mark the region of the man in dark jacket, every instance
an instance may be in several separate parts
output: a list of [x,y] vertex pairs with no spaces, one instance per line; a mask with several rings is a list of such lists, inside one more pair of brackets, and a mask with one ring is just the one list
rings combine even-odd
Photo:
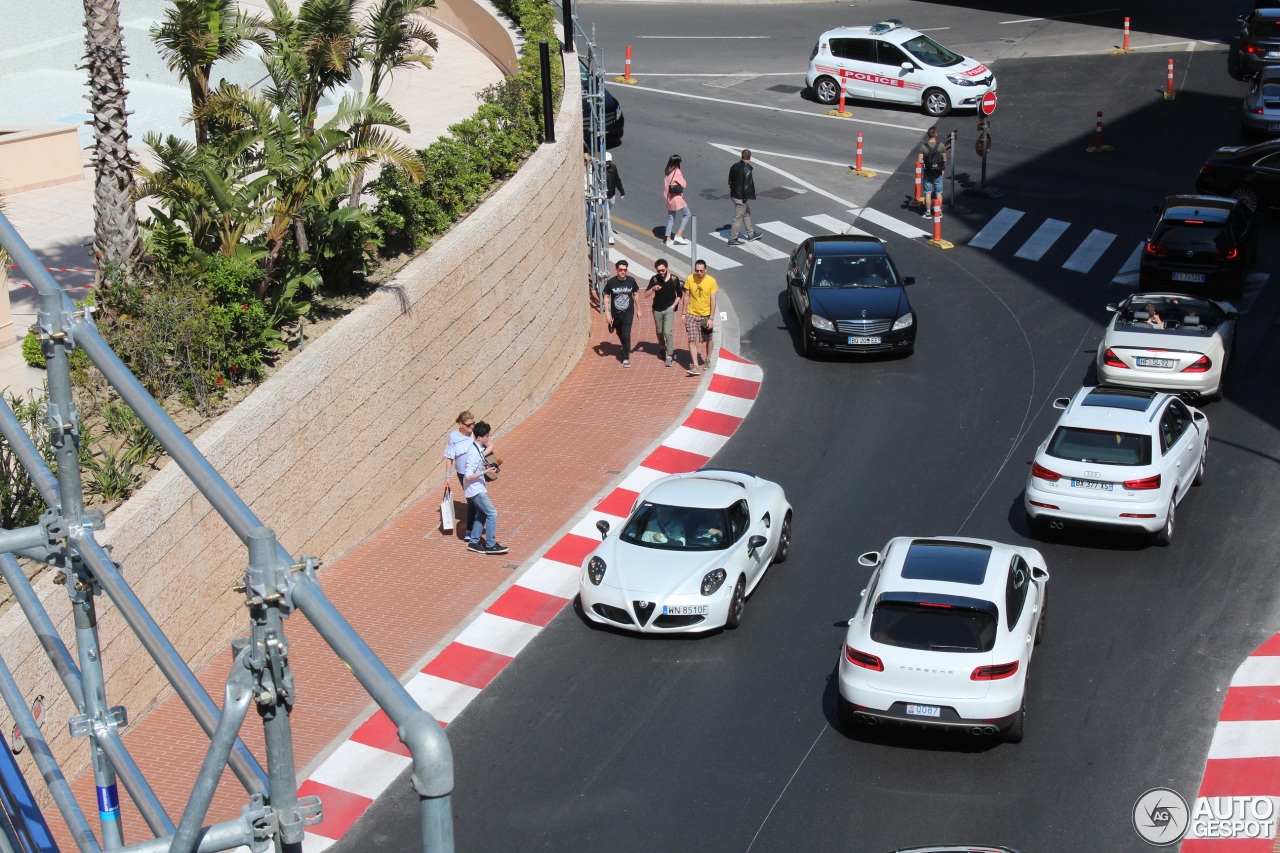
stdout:
[[605,152],[606,194],[607,205],[608,243],[613,246],[615,240],[611,224],[611,210],[616,201],[625,199],[625,191],[616,166],[613,161],[611,152]]
[[734,216],[728,241],[729,245],[741,245],[744,241],[737,236],[742,233],[748,241],[760,240],[763,235],[753,229],[749,201],[754,200],[756,196],[752,171],[750,150],[743,149],[740,160],[731,167],[728,180],[730,195],[734,203]]

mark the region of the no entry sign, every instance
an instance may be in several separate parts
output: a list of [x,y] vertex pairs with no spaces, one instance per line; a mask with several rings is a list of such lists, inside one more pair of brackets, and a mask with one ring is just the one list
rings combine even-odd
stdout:
[[980,108],[983,114],[989,116],[993,114],[996,108],[997,100],[996,92],[992,91],[988,91],[982,98],[980,104]]

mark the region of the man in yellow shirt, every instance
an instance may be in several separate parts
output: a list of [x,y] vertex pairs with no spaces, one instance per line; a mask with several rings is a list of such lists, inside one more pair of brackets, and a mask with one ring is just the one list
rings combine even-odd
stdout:
[[701,363],[710,366],[718,285],[714,277],[708,275],[705,261],[697,260],[694,265],[694,272],[686,278],[684,294],[686,315],[685,324],[689,342],[691,365],[687,372],[691,376],[699,376],[702,371]]

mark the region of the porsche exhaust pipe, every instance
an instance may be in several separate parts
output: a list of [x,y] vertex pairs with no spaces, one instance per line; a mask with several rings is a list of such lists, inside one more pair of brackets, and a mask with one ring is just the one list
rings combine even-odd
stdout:
[[1065,526],[1063,522],[1059,521],[1051,521],[1049,524],[1050,528],[1054,530],[1063,530]]

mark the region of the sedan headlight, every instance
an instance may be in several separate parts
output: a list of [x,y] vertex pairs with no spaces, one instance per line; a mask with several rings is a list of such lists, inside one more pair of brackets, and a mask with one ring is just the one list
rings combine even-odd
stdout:
[[947,79],[952,83],[959,86],[969,87],[974,86],[981,85],[979,81],[975,79],[958,75],[948,75]]
[[587,573],[593,585],[599,585],[602,581],[607,567],[605,562],[599,556],[593,556],[589,561],[587,565]]
[[913,313],[908,312],[897,319],[892,326],[892,330],[899,330],[907,328],[913,325],[914,321]]
[[716,569],[706,574],[702,580],[701,585],[701,594],[704,596],[709,596],[715,593],[722,586],[727,576],[725,569]]
[[811,323],[814,328],[826,331],[835,331],[835,325],[829,320],[814,313],[811,317]]

